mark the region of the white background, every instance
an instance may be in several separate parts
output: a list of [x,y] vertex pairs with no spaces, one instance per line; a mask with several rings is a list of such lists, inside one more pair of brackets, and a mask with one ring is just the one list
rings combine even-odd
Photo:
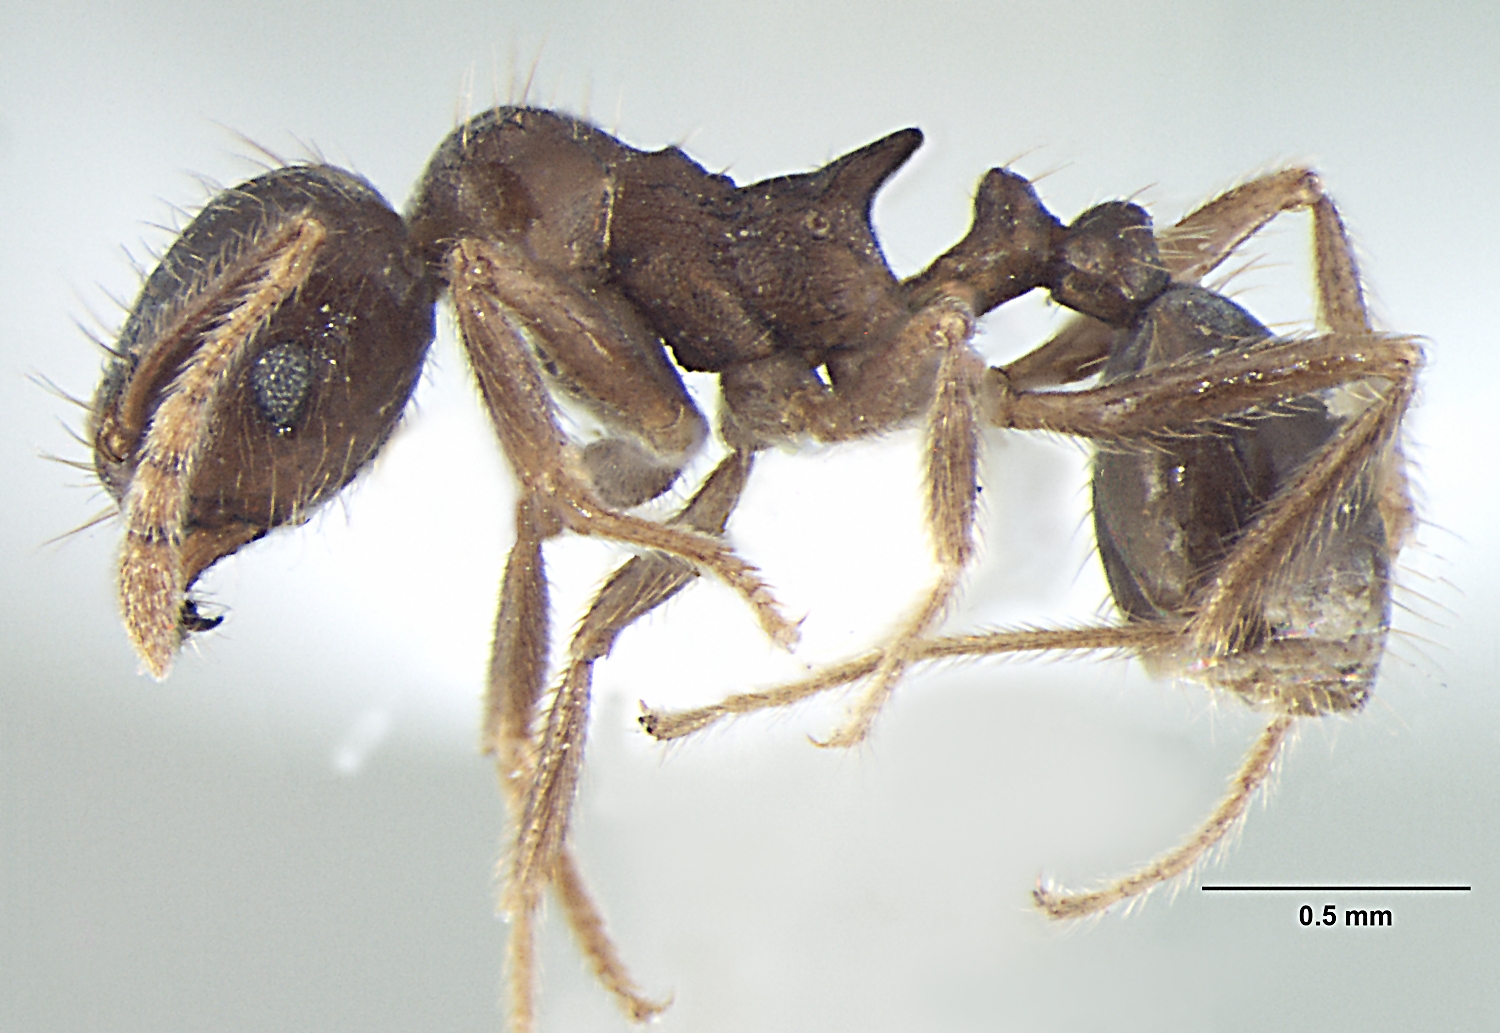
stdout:
[[[1153,3],[624,3],[421,5],[168,3],[56,4],[0,15],[0,464],[5,481],[0,579],[0,1028],[32,1031],[497,1030],[504,929],[489,901],[504,816],[474,732],[495,594],[510,528],[510,487],[446,325],[408,423],[370,476],[307,526],[246,550],[203,585],[229,615],[160,685],[140,675],[113,608],[114,524],[43,544],[106,507],[87,475],[38,457],[82,458],[82,413],[27,380],[38,373],[87,398],[102,360],[74,323],[113,329],[139,281],[120,244],[144,262],[208,189],[256,173],[254,141],[291,160],[315,151],[366,176],[398,206],[458,115],[517,98],[587,114],[642,148],[674,144],[742,181],[811,168],[898,127],[922,126],[929,142],[879,199],[876,228],[898,273],[914,272],[966,230],[972,188],[986,167],[1013,161],[1064,219],[1099,200],[1132,195],[1167,222],[1247,174],[1295,161],[1318,166],[1349,219],[1382,325],[1426,337],[1431,361],[1408,434],[1425,524],[1402,559],[1393,644],[1366,713],[1306,727],[1272,794],[1208,882],[1473,884],[1471,895],[1156,895],[1137,913],[1060,931],[1027,910],[1028,890],[1042,871],[1073,885],[1120,873],[1176,841],[1211,808],[1261,719],[1190,685],[1150,682],[1129,661],[1043,660],[942,668],[908,679],[862,750],[830,755],[807,744],[839,720],[837,702],[749,721],[666,752],[635,728],[636,701],[701,703],[858,649],[899,613],[924,576],[915,438],[766,458],[731,532],[807,625],[798,658],[774,657],[734,598],[703,582],[628,633],[601,667],[576,841],[616,934],[642,984],[677,997],[663,1031],[1495,1029],[1500,778],[1494,474],[1500,15],[1493,4]],[[1108,613],[1088,534],[1085,453],[1071,443],[992,435],[985,467],[986,555],[950,625],[1082,622]],[[1306,318],[1305,221],[1286,218],[1253,249],[1264,269],[1234,281],[1239,299],[1268,322]],[[544,1030],[625,1029],[554,919],[545,931]],[[551,548],[560,628],[619,554],[607,546],[567,541]],[[1055,319],[1043,304],[1014,304],[988,321],[982,347],[997,362],[1037,342]],[[1299,905],[1392,908],[1389,930],[1302,928]]]

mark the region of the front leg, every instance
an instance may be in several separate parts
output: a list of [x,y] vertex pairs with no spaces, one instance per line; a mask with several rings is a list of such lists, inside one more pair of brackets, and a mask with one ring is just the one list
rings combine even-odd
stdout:
[[558,423],[553,399],[528,343],[534,341],[528,323],[542,317],[512,310],[510,300],[495,285],[507,281],[512,263],[499,245],[467,240],[456,247],[450,263],[450,283],[460,331],[501,444],[524,491],[534,494],[566,529],[674,555],[719,577],[748,602],[765,632],[777,643],[788,647],[796,640],[796,625],[782,616],[768,585],[721,540],[696,532],[673,528],[622,513],[603,502],[576,449],[567,440]]
[[[534,496],[527,495],[516,505],[516,538],[508,557],[494,633],[482,743],[484,750],[493,756],[508,811],[516,823],[515,840],[525,834],[524,801],[534,775],[533,728],[546,677],[550,639],[550,612],[542,543],[560,531],[556,522]],[[505,888],[499,904],[510,921],[506,966],[511,986],[512,1027],[520,1033],[529,1033],[535,1026],[536,913],[548,878],[532,879],[523,884],[512,876],[513,866],[499,875]]]
[[[528,265],[506,246],[466,240],[453,248],[448,275],[461,333],[501,443],[524,495],[517,514],[517,542],[508,562],[495,640],[486,735],[517,823],[513,850],[508,853],[501,908],[512,918],[509,966],[516,1026],[525,1029],[533,1020],[536,916],[542,893],[549,884],[557,888],[566,916],[601,981],[633,1017],[648,1017],[664,1006],[644,996],[627,974],[580,877],[566,840],[569,811],[583,747],[590,689],[587,664],[575,665],[547,709],[545,728],[534,727],[544,690],[550,637],[541,543],[565,530],[605,537],[665,554],[688,571],[710,570],[743,594],[775,640],[790,643],[796,627],[782,617],[764,581],[720,539],[692,528],[666,526],[619,512],[618,507],[661,493],[675,479],[677,466],[697,445],[699,416],[686,397],[672,397],[682,386],[657,345],[656,360],[643,359],[632,335],[610,336],[624,317],[542,270],[528,280]],[[605,450],[578,449],[564,436],[555,412],[554,390],[565,391],[600,410],[605,425],[623,429]],[[628,367],[597,393],[588,386],[621,362]]]
[[[666,1003],[648,998],[630,976],[579,871],[567,837],[585,741],[594,662],[606,655],[620,632],[698,578],[697,569],[677,556],[654,552],[632,558],[607,580],[574,636],[566,669],[552,698],[544,728],[533,732],[545,676],[548,636],[545,577],[540,546],[548,528],[536,520],[533,507],[524,501],[517,511],[518,538],[507,567],[492,664],[490,721],[504,747],[497,750],[508,802],[518,821],[513,850],[504,873],[504,910],[513,917],[509,968],[518,1015],[529,1015],[534,988],[534,915],[543,889],[550,881],[578,942],[597,977],[631,1017],[641,1022],[664,1010]],[[707,534],[721,534],[747,480],[753,456],[736,452],[724,460],[672,523]]]
[[[632,558],[606,580],[573,637],[568,660],[548,708],[545,726],[535,733],[535,754],[529,783],[524,787],[522,816],[513,866],[512,884],[519,888],[535,885],[549,869],[566,838],[584,748],[594,662],[606,655],[621,631],[672,597],[698,577],[697,569],[679,557],[654,551]],[[721,535],[727,520],[742,491],[751,466],[751,455],[737,452],[726,458],[671,523],[707,534]]]

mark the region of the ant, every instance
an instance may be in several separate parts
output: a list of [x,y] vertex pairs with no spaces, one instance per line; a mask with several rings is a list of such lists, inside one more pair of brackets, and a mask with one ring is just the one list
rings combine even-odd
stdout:
[[[594,664],[631,623],[707,572],[739,592],[770,639],[789,648],[797,636],[762,577],[721,538],[759,450],[794,439],[842,442],[925,421],[929,440],[926,492],[939,576],[880,650],[803,683],[681,717],[649,713],[642,723],[661,738],[686,734],[720,717],[865,678],[871,687],[854,719],[829,744],[858,743],[907,666],[936,656],[1050,648],[1135,650],[1152,663],[1196,662],[1198,673],[1276,711],[1260,752],[1273,757],[1294,716],[1358,707],[1368,690],[1387,628],[1387,569],[1409,515],[1395,437],[1421,355],[1412,343],[1371,333],[1339,218],[1310,173],[1286,173],[1240,188],[1157,238],[1138,206],[1104,204],[1064,227],[1019,175],[995,168],[980,181],[970,233],[916,277],[896,279],[869,226],[874,194],[922,142],[917,130],[899,131],[813,171],[739,187],[673,148],[642,152],[581,121],[545,110],[506,107],[473,118],[439,146],[403,219],[362,179],[324,164],[282,167],[215,196],[165,254],[129,314],[93,405],[90,428],[99,478],[119,506],[126,532],[117,581],[126,628],[149,673],[163,678],[185,636],[217,624],[199,613],[190,589],[211,564],[279,526],[303,521],[374,459],[404,410],[433,335],[435,303],[446,292],[492,423],[519,485],[514,542],[502,581],[483,735],[517,824],[503,880],[514,1027],[535,1026],[535,915],[550,885],[599,980],[637,1020],[663,1010],[632,982],[586,888],[566,836],[582,755]],[[1065,432],[1108,443],[1095,475],[1095,518],[1115,597],[1130,618],[1122,627],[944,639],[931,637],[972,558],[979,443],[983,426]],[[1184,284],[1203,276],[1281,209],[1313,208],[1328,335],[1278,342],[1228,299]],[[548,693],[549,607],[542,543],[567,531],[611,539],[640,551],[605,582],[571,640],[563,670]],[[1088,319],[1010,367],[989,370],[969,345],[979,316],[1037,287]],[[718,431],[730,452],[674,517],[655,522],[628,511],[667,492],[710,433],[677,370],[717,373],[724,398]],[[1100,387],[1065,392],[1041,390],[1087,377],[1103,363]],[[1334,416],[1325,395],[1354,385],[1348,416]],[[591,441],[563,431],[562,411],[597,428]]]

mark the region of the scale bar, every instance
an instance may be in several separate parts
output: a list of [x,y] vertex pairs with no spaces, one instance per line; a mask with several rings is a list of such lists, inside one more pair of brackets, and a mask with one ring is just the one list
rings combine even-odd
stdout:
[[1356,892],[1471,892],[1473,887],[1466,885],[1205,885],[1199,888],[1204,892],[1335,892],[1339,893]]

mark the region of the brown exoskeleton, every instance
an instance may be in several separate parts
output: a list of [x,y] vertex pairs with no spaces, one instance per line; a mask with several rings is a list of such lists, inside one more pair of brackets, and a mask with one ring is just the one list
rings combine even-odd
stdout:
[[[212,562],[325,501],[377,453],[401,412],[431,339],[433,301],[446,288],[482,395],[521,490],[497,618],[484,737],[517,823],[501,904],[513,921],[509,951],[515,1026],[534,1025],[534,919],[542,891],[551,884],[599,979],[637,1019],[661,1010],[631,982],[585,889],[566,837],[583,747],[593,666],[628,624],[707,571],[739,591],[771,638],[788,645],[796,635],[756,572],[719,538],[759,448],[793,438],[845,441],[921,420],[929,427],[927,494],[940,575],[882,649],[782,696],[870,678],[867,703],[834,743],[858,742],[905,666],[941,653],[1047,648],[1129,648],[1168,659],[1186,654],[1225,672],[1284,643],[1268,599],[1223,575],[1270,565],[1286,584],[1316,585],[1353,525],[1334,516],[1343,504],[1367,523],[1405,512],[1392,436],[1410,395],[1415,348],[1370,335],[1337,218],[1310,178],[1275,180],[1182,223],[1160,258],[1145,215],[1132,206],[1103,206],[1065,228],[1044,211],[1023,178],[995,169],[980,183],[972,231],[920,275],[901,282],[889,271],[868,223],[873,194],[921,142],[915,129],[896,133],[813,172],[739,187],[673,149],[642,153],[579,121],[537,109],[499,108],[459,128],[435,154],[404,222],[359,179],[321,165],[278,170],[215,198],[168,252],[132,311],[94,407],[95,462],[127,525],[119,588],[128,630],[151,673],[163,676],[184,634],[205,628],[188,591]],[[1259,440],[1258,419],[1325,388],[1369,384],[1364,408],[1298,454],[1316,456],[1288,482],[1282,456],[1210,547],[1167,572],[1130,535],[1157,519],[1104,484],[1096,511],[1123,515],[1111,577],[1139,586],[1138,622],[1056,641],[1010,637],[930,638],[971,556],[980,425],[1052,430],[1124,443],[1153,441],[1154,452],[1120,452],[1120,463],[1148,463],[1172,441]],[[1168,274],[1197,278],[1279,209],[1306,205],[1320,213],[1334,334],[1292,344],[1208,333],[1212,353],[1163,369],[1111,360],[1110,386],[1058,395],[1035,388],[1078,380],[1109,348],[1109,333],[1095,323],[1002,370],[988,370],[968,345],[977,316],[1035,287],[1110,327],[1136,326],[1164,294]],[[641,551],[606,582],[572,639],[563,669],[548,699],[549,604],[541,544],[566,530],[614,539]],[[717,373],[724,393],[720,432],[732,451],[677,515],[662,523],[624,512],[665,492],[709,433],[665,350],[684,368]],[[1294,713],[1331,709],[1315,692],[1293,707],[1276,678],[1244,673],[1234,687],[1276,705],[1275,742]],[[1383,642],[1386,557],[1400,537],[1393,522],[1363,573]],[[594,441],[573,440],[558,421],[559,403],[586,414],[602,431]],[[659,715],[649,725],[658,735],[685,734],[728,709],[671,724]],[[1176,584],[1180,600],[1159,593],[1154,581]],[[1294,490],[1317,505],[1281,504]]]
[[[1390,568],[1413,523],[1398,437],[1423,356],[1414,341],[1373,333],[1343,223],[1312,172],[1294,169],[1261,178],[1223,195],[1155,238],[1144,211],[1127,204],[1101,205],[1036,249],[1065,268],[1050,284],[1054,298],[1088,315],[1030,354],[985,374],[978,404],[989,426],[1071,434],[1094,440],[1093,509],[1097,545],[1122,623],[1111,626],[934,637],[924,610],[879,648],[788,684],[675,714],[647,710],[641,723],[660,740],[686,736],[726,717],[789,704],[857,681],[869,684],[848,723],[830,741],[844,746],[862,740],[903,665],[944,658],[1038,651],[1130,650],[1150,668],[1230,691],[1272,716],[1218,807],[1184,844],[1097,892],[1065,893],[1043,883],[1035,901],[1052,918],[1077,918],[1128,900],[1191,870],[1236,825],[1271,770],[1297,718],[1360,710],[1370,695],[1389,629]],[[1279,212],[1307,208],[1312,212],[1320,335],[1278,339],[1236,303],[1193,284]],[[1091,276],[1116,290],[1080,299],[1071,292]],[[1093,377],[1096,387],[1045,391]],[[958,486],[972,498],[972,477]]]

